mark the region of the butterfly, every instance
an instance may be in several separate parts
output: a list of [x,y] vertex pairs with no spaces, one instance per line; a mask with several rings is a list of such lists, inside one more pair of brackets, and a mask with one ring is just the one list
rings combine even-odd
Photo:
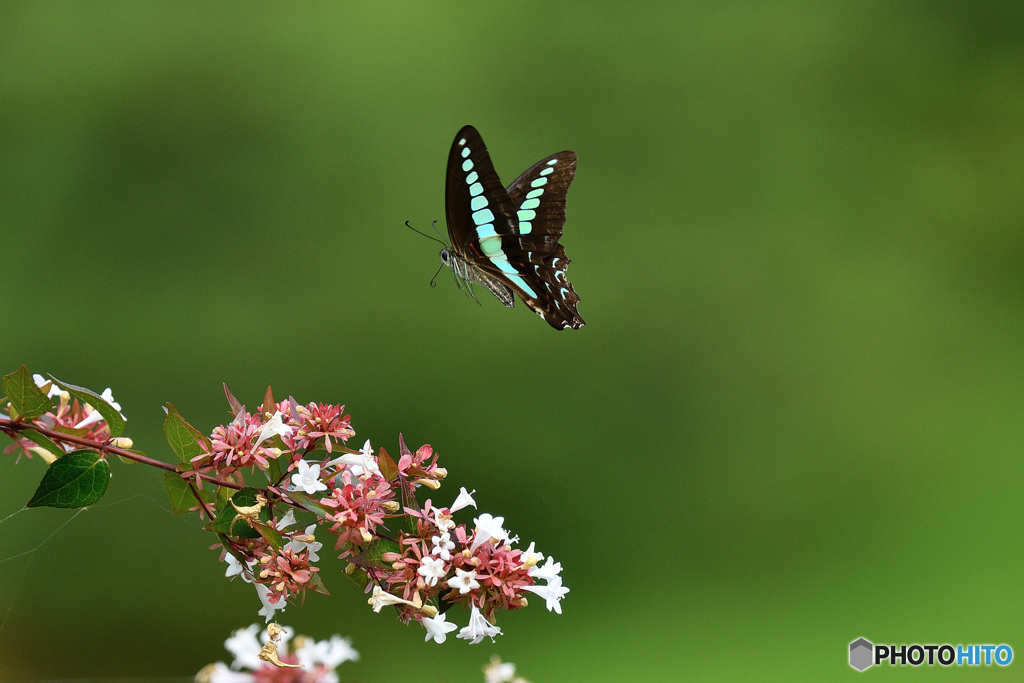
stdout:
[[473,298],[472,283],[482,284],[507,307],[514,307],[515,295],[555,329],[580,328],[586,323],[577,311],[578,295],[565,276],[570,260],[560,242],[565,220],[566,193],[574,177],[577,158],[574,151],[557,152],[535,163],[505,188],[495,171],[483,140],[474,127],[465,125],[456,135],[448,157],[445,195],[447,227],[452,246],[441,251],[441,261],[453,270],[460,288],[464,285]]

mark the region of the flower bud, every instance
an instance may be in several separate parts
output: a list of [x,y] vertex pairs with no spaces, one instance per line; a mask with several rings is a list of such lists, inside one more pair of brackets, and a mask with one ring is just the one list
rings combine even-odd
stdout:
[[118,437],[111,440],[111,444],[115,447],[127,450],[132,448],[133,444],[132,438],[124,437]]

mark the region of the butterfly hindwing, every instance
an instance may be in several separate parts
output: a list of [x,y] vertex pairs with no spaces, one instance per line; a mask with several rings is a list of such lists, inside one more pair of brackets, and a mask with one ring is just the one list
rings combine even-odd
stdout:
[[533,165],[505,189],[495,171],[481,136],[472,126],[465,126],[456,136],[449,155],[446,182],[446,214],[454,258],[450,264],[458,275],[470,282],[482,282],[507,306],[513,306],[513,290],[527,305],[556,329],[579,328],[585,323],[576,310],[579,299],[565,275],[569,260],[559,242],[565,219],[565,198],[575,172],[576,154],[565,150],[550,156]]

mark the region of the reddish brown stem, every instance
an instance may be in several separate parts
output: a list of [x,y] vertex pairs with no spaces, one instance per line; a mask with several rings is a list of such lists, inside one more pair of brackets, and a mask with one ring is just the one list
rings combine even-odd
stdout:
[[[14,438],[16,434],[27,429],[31,429],[55,441],[63,442],[95,450],[105,454],[115,454],[130,460],[138,462],[173,472],[180,473],[175,465],[144,456],[112,445],[108,442],[96,441],[48,429],[30,422],[13,421],[0,417],[0,430]],[[208,475],[198,474],[199,478],[217,485],[235,489],[245,488],[244,484],[221,480]]]

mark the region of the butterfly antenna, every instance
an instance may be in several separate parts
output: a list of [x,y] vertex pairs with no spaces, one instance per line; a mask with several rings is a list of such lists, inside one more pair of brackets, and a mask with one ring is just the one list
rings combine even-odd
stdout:
[[432,227],[434,231],[437,235],[443,239],[443,237],[440,232],[437,228],[437,220],[433,220],[435,221],[432,221]]
[[[443,241],[428,234],[422,232],[416,229],[411,226],[409,221],[406,221],[405,224],[408,228],[421,235],[438,242],[442,244],[442,246],[447,247],[447,243]],[[436,232],[436,221],[433,222]]]

